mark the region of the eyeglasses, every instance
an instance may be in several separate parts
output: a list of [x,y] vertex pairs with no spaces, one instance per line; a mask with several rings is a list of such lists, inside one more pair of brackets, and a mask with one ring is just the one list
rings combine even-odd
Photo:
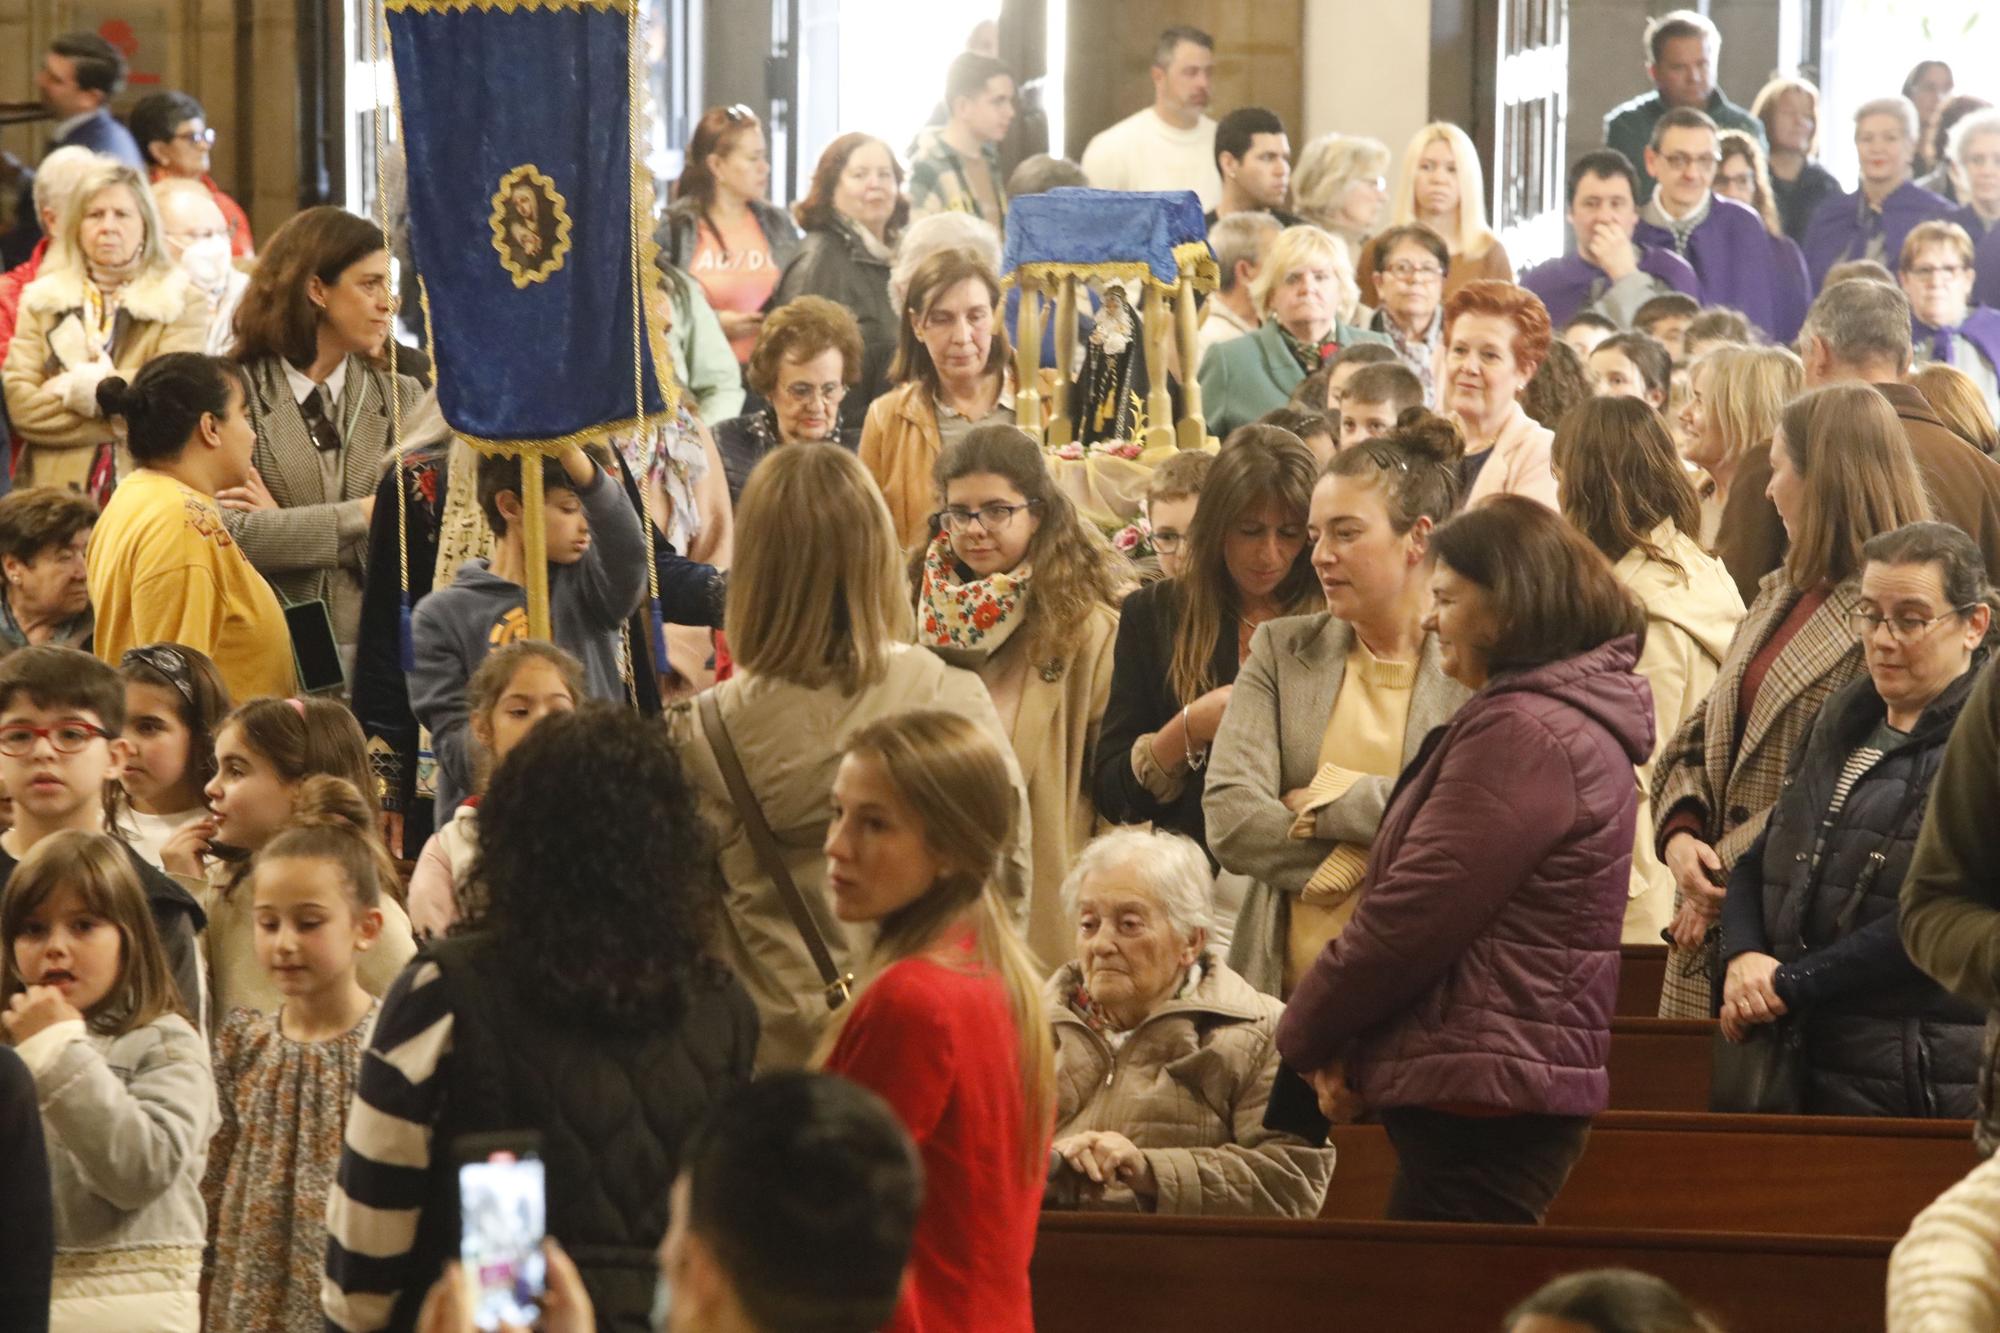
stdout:
[[1924,265],[1914,266],[1904,270],[1907,275],[1920,282],[1936,279],[1955,279],[1968,270],[1964,265],[1951,264],[1949,265]]
[[1421,264],[1408,261],[1398,261],[1385,266],[1384,271],[1401,281],[1408,283],[1428,283],[1441,280],[1445,270],[1433,264]]
[[[1886,616],[1878,612],[1860,609],[1850,612],[1848,619],[1849,628],[1858,640],[1865,641],[1872,637],[1876,630],[1887,624],[1895,641],[1906,646],[1916,643],[1937,623],[1968,611],[1973,603],[1948,609],[1935,617],[1922,618],[1910,615]],[[0,735],[0,742],[4,742],[4,735]]]
[[1746,171],[1718,174],[1714,184],[1719,191],[1738,190],[1748,191],[1754,189],[1754,180],[1753,173]]
[[1031,500],[1022,504],[1014,505],[999,503],[988,504],[975,511],[962,508],[947,508],[936,516],[945,529],[954,533],[965,532],[976,519],[984,531],[990,534],[1006,530],[1017,513],[1039,507],[1040,501]]
[[175,141],[185,142],[201,147],[212,147],[216,141],[217,133],[213,128],[205,128],[201,130],[185,130],[178,132],[172,136]]
[[165,643],[128,649],[121,657],[121,669],[137,665],[143,666],[166,680],[183,698],[192,714],[198,715],[201,711],[195,699],[193,671],[191,663],[177,647]]
[[817,399],[825,402],[830,406],[836,405],[844,398],[848,387],[840,382],[817,385],[801,382],[784,386],[784,392],[789,401],[796,405],[803,406]]
[[1185,533],[1172,529],[1152,530],[1149,535],[1149,542],[1156,553],[1167,555],[1176,554],[1186,542],[1187,538]]
[[1697,154],[1673,153],[1665,154],[1661,158],[1670,169],[1676,172],[1686,171],[1691,167],[1704,167],[1712,170],[1720,166],[1721,159],[1718,153]]
[[54,727],[38,727],[20,724],[0,728],[0,755],[16,758],[29,756],[38,740],[47,739],[57,753],[67,755],[80,754],[94,740],[111,734],[102,728],[85,722],[66,722]]

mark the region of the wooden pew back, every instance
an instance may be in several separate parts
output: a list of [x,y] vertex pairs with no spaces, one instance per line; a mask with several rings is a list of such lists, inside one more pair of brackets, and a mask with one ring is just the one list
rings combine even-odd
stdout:
[[1103,1333],[1107,1330],[1226,1329],[1420,1330],[1424,1333],[1493,1333],[1506,1310],[1558,1274],[1606,1266],[1637,1268],[1668,1280],[1728,1328],[1766,1333],[1822,1333],[1880,1328],[1890,1240],[1343,1222],[1285,1222],[1045,1213],[1032,1269],[1036,1326],[1043,1333]]
[[[1977,1164],[1969,1122],[1631,1112],[1609,1112],[1597,1118],[1582,1156],[1546,1219],[1553,1226],[1639,1230],[1728,1231],[1826,1236],[1901,1237],[1914,1215]],[[1383,1217],[1397,1161],[1393,1147],[1379,1125],[1349,1125],[1335,1128],[1336,1167],[1321,1217],[1373,1221]]]

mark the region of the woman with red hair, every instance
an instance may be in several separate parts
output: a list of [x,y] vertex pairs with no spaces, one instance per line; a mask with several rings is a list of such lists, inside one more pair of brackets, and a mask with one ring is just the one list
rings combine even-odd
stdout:
[[1438,385],[1441,406],[1456,419],[1465,437],[1465,456],[1460,464],[1462,489],[1467,509],[1494,494],[1520,494],[1557,508],[1557,486],[1550,462],[1553,433],[1525,414],[1519,397],[1546,355],[1552,339],[1549,316],[1541,300],[1521,286],[1493,279],[1470,282],[1449,298],[1445,306],[1443,372]]
[[666,262],[694,276],[709,300],[740,364],[747,362],[761,326],[763,311],[778,282],[780,273],[799,248],[799,232],[785,213],[765,200],[771,174],[765,139],[758,117],[745,105],[709,108],[698,122],[684,152],[685,164],[657,237]]

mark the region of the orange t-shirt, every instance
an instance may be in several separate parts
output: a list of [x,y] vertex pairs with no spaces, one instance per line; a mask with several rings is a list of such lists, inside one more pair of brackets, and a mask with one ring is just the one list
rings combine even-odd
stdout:
[[[754,313],[762,309],[781,277],[773,258],[770,244],[754,216],[746,211],[736,225],[726,225],[720,236],[707,217],[697,221],[695,247],[689,271],[701,285],[712,307],[718,312]],[[757,338],[753,331],[731,338],[731,347],[739,362],[745,364]]]

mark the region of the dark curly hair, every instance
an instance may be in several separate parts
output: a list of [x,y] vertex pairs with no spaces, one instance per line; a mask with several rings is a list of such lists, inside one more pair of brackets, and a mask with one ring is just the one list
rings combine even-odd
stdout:
[[637,725],[625,710],[595,702],[539,722],[498,767],[480,807],[477,877],[488,891],[487,926],[514,962],[514,973],[567,1020],[634,1032],[678,1024],[696,987],[715,978],[704,953],[719,892],[711,843],[680,762],[660,727]]

